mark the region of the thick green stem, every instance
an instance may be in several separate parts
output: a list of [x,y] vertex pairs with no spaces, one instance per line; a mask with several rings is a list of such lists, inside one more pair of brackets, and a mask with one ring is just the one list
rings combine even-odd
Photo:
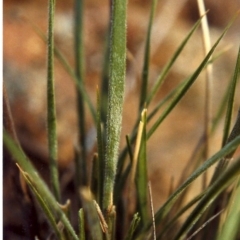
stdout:
[[111,23],[110,53],[109,78],[109,94],[108,105],[107,128],[107,141],[105,161],[104,193],[103,196],[103,206],[104,210],[110,209],[113,203],[113,190],[116,172],[117,161],[122,119],[122,111],[124,92],[124,88],[126,57],[126,0],[112,0]]

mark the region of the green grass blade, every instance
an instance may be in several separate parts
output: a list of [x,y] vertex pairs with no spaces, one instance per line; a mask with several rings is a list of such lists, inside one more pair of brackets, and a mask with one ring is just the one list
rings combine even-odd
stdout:
[[84,212],[85,213],[88,224],[89,231],[90,233],[91,239],[97,240],[101,240],[103,239],[102,232],[100,224],[100,222],[95,204],[93,200],[92,194],[88,188],[85,187],[80,190],[80,192],[82,201]]
[[182,98],[191,86],[195,81],[206,65],[212,54],[219,43],[231,25],[230,23],[225,29],[221,35],[215,43],[207,55],[203,60],[199,66],[188,80],[184,85],[180,91],[178,92],[177,93],[169,105],[164,111],[162,114],[156,121],[149,131],[147,135],[147,136],[149,139],[154,132],[155,132],[158,127],[162,122],[168,115]]
[[145,48],[144,59],[144,63],[142,73],[142,81],[140,98],[139,109],[141,113],[142,109],[143,108],[146,101],[147,96],[148,82],[149,68],[150,50],[151,34],[154,16],[155,14],[157,2],[157,0],[152,0],[151,10],[149,22],[148,26],[146,43]]
[[182,82],[176,87],[163,99],[157,104],[148,116],[147,119],[148,122],[154,117],[164,104],[165,105],[178,91],[179,93],[180,89],[182,89],[183,86],[187,83],[188,79],[186,79],[186,80]]
[[176,240],[178,239],[182,239],[185,235],[187,233],[200,217],[204,211],[208,208],[217,196],[233,182],[240,173],[240,158],[238,158],[224,173],[220,176],[214,184],[210,186],[206,193],[195,209],[193,211],[188,218],[184,223],[177,234],[176,235],[174,239]]
[[99,161],[98,154],[95,153],[93,157],[92,165],[92,169],[90,185],[91,192],[93,193],[94,197],[98,203],[100,201],[99,196],[100,196],[99,189],[99,172],[101,172],[101,171],[99,167]]
[[[173,193],[165,203],[157,212],[155,216],[156,225],[160,223],[161,221],[166,215],[167,214],[174,203],[188,186],[198,177],[210,167],[220,159],[230,153],[239,146],[240,142],[240,136],[239,136],[229,143],[223,148],[206,161],[197,169],[194,172],[177,190]],[[152,225],[148,223],[147,228],[148,228]]]
[[[75,29],[74,33],[75,39],[75,45],[74,49],[75,55],[75,71],[77,79],[79,83],[79,85],[84,85],[84,55],[83,48],[84,50],[83,41],[83,1],[81,0],[75,0]],[[85,128],[86,122],[85,115],[85,111],[84,98],[81,92],[77,90],[77,103],[78,123],[78,127],[79,131],[78,135],[78,142],[80,146],[80,154],[78,157],[79,164],[82,168],[81,173],[82,173],[81,178],[81,183],[79,184],[86,186],[88,181],[87,182],[87,177],[86,154],[86,145],[85,141],[86,137]]]
[[84,217],[84,212],[82,208],[79,210],[79,240],[84,240],[86,239],[85,234],[85,230],[84,228],[85,224]]
[[50,191],[43,180],[42,180],[37,171],[33,166],[29,160],[25,155],[23,152],[16,144],[8,134],[4,131],[3,134],[3,140],[4,144],[9,151],[12,155],[15,161],[21,168],[24,172],[26,172],[34,183],[34,185],[38,191],[44,202],[48,205],[50,210],[52,211],[54,216],[60,220],[64,225],[66,229],[74,240],[78,240],[78,238],[73,228],[64,212],[61,209],[58,203],[55,198]]
[[[69,75],[74,82],[78,90],[82,95],[89,109],[93,119],[94,123],[98,122],[97,121],[96,118],[96,114],[95,109],[87,92],[83,83],[78,81],[78,78],[76,74],[64,55],[63,54],[55,45],[54,48],[54,53],[56,57],[59,61],[65,70]],[[47,43],[47,38],[45,34],[43,33],[41,29],[29,20],[29,22],[35,31],[38,36],[45,42]]]
[[223,146],[226,144],[230,129],[231,120],[233,108],[234,98],[237,84],[238,78],[239,80],[240,66],[240,46],[239,49],[236,64],[234,74],[231,82],[229,94],[227,110],[225,119],[224,132],[223,136],[222,145]]
[[100,92],[101,98],[101,121],[104,125],[104,129],[106,129],[107,115],[108,98],[109,80],[109,67],[110,49],[110,24],[109,24],[106,36],[105,48],[104,57],[103,67],[102,74],[101,88]]
[[54,20],[55,4],[55,0],[49,0],[49,10],[48,33],[48,68],[47,73],[47,104],[48,112],[47,116],[48,128],[48,140],[50,164],[50,169],[51,181],[54,195],[59,202],[60,200],[60,192],[58,174],[57,157],[57,144],[56,121],[56,112],[55,101],[54,78]]
[[146,114],[146,110],[145,108],[142,112],[142,117],[141,121],[143,122],[143,129],[139,154],[138,159],[136,176],[135,181],[136,181],[137,197],[137,203],[138,211],[140,215],[142,225],[145,225],[148,220],[149,220],[148,213],[148,189],[147,185],[148,183],[147,166],[147,150],[146,143],[147,145],[146,122],[147,118]]
[[[235,150],[235,148],[233,151],[229,153],[227,157],[222,159],[218,164],[212,177],[210,185],[211,184],[217,179],[217,177],[222,173],[220,172],[224,171],[228,164],[228,161],[232,156]],[[240,110],[239,108],[237,119],[235,124],[229,137],[227,141],[227,143],[231,141],[238,136],[240,136]]]
[[175,62],[185,46],[189,40],[192,35],[195,31],[201,22],[201,18],[202,19],[201,17],[194,25],[190,32],[182,42],[170,60],[163,69],[161,73],[153,87],[147,98],[147,106],[148,106],[156,94],[160,87],[162,85],[172,66]]
[[237,239],[237,235],[239,235],[240,233],[239,227],[240,225],[240,203],[239,205],[240,199],[240,184],[238,181],[237,187],[234,189],[233,198],[231,197],[230,201],[231,200],[229,212],[225,220],[222,228],[220,233],[218,237],[218,240],[233,239]]
[[97,90],[97,140],[98,158],[98,173],[96,173],[98,177],[97,196],[97,201],[101,208],[102,210],[103,190],[104,183],[103,181],[104,177],[102,169],[104,169],[104,151],[105,147],[104,144],[104,140],[103,125],[101,119],[102,119],[101,114],[101,105],[100,95],[98,89]]
[[125,238],[125,240],[134,240],[134,233],[137,228],[139,225],[141,219],[138,213],[135,213],[133,217],[133,219],[131,223],[127,234]]
[[58,238],[59,239],[63,240],[64,239],[63,235],[59,230],[55,219],[53,214],[43,199],[34,185],[35,185],[34,182],[29,176],[26,172],[22,171],[20,167],[19,168],[19,169],[24,179],[34,194],[35,198],[36,196],[37,201],[41,207],[51,225],[55,233]]
[[113,201],[113,190],[115,179],[119,145],[122,117],[122,111],[124,92],[126,65],[126,0],[113,0],[112,3],[111,29],[110,48],[109,83],[108,113],[107,122],[107,142],[105,160],[105,173],[104,184],[103,207],[104,211],[112,207]]
[[158,235],[157,239],[163,239],[164,236],[166,236],[166,232],[172,229],[170,228],[173,227],[174,227],[174,222],[175,224],[177,220],[188,210],[202,198],[204,194],[204,192],[201,193],[195,197],[185,206],[179,210],[169,222],[165,225],[163,229]]

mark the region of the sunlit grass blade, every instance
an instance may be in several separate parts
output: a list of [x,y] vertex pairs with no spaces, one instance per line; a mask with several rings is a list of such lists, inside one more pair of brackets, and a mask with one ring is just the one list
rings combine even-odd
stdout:
[[108,105],[107,128],[107,143],[105,156],[104,183],[103,206],[103,210],[106,211],[112,207],[113,203],[113,190],[115,179],[118,155],[118,151],[120,138],[120,134],[122,121],[122,111],[124,92],[125,79],[126,67],[126,0],[114,0],[110,3],[112,4],[110,48],[110,52],[109,79],[109,88]]
[[[75,71],[77,79],[79,83],[79,85],[84,85],[84,55],[83,48],[84,50],[83,41],[83,1],[81,0],[75,0],[75,18],[74,35],[75,39],[74,44],[75,44],[74,48],[75,56]],[[77,103],[78,125],[78,143],[80,146],[80,153],[77,160],[81,163],[78,164],[81,166],[82,170],[81,183],[79,184],[86,186],[87,184],[87,177],[86,154],[86,141],[85,124],[86,126],[85,120],[86,122],[85,115],[85,107],[84,98],[81,92],[82,91],[77,91]]]
[[156,94],[160,87],[162,85],[172,66],[175,62],[185,46],[188,42],[192,35],[195,31],[201,22],[201,17],[194,25],[190,32],[182,42],[167,64],[165,66],[161,72],[152,89],[147,97],[146,105],[148,106]]
[[163,112],[162,114],[156,121],[149,131],[147,135],[148,138],[152,137],[151,136],[156,130],[162,122],[179,102],[191,86],[195,81],[206,65],[209,59],[217,46],[231,25],[230,23],[225,29],[221,35],[215,43],[207,55],[203,60],[199,66],[195,71],[189,78],[188,80],[183,86],[180,91],[176,93],[175,97],[173,99],[166,108]]
[[52,210],[54,216],[61,221],[64,225],[66,229],[71,235],[72,239],[77,240],[78,238],[73,228],[64,212],[61,209],[55,198],[50,191],[43,180],[42,180],[37,171],[33,166],[29,160],[24,154],[23,152],[16,144],[8,134],[4,131],[3,134],[3,140],[4,144],[9,151],[12,155],[14,159],[18,164],[24,172],[26,172],[31,179],[34,183],[34,185],[38,191],[44,202],[48,205],[50,210]]
[[240,158],[238,158],[235,162],[231,164],[227,170],[210,186],[206,193],[197,206],[192,212],[188,218],[184,223],[177,234],[176,235],[174,239],[176,240],[181,238],[185,236],[186,234],[192,227],[200,217],[203,213],[211,204],[217,196],[233,182],[240,173]]
[[240,222],[240,203],[239,205],[240,199],[240,183],[238,180],[237,186],[234,190],[233,195],[230,200],[229,209],[228,208],[229,212],[228,215],[227,215],[223,225],[219,232],[218,240],[233,239],[238,239],[240,235],[240,228],[239,230]]
[[227,110],[225,119],[224,132],[223,136],[222,145],[223,146],[226,144],[230,129],[231,120],[233,108],[234,99],[235,95],[236,88],[238,79],[239,79],[240,67],[240,46],[239,49],[236,64],[234,74],[231,82],[230,89],[229,93]]
[[48,138],[49,154],[49,158],[51,181],[52,186],[54,195],[59,202],[60,200],[60,192],[58,174],[57,154],[58,154],[57,148],[56,117],[55,95],[54,84],[54,20],[55,4],[55,0],[49,0],[49,9],[48,32],[48,57],[47,80],[47,110]]
[[141,220],[141,224],[144,226],[149,219],[148,214],[148,189],[147,185],[148,181],[147,166],[147,151],[146,146],[147,142],[146,133],[146,121],[147,117],[146,114],[146,110],[145,108],[142,112],[141,116],[141,120],[143,124],[142,137],[141,136],[140,151],[139,149],[137,168],[135,182],[136,180],[137,198],[137,212],[139,212]]
[[142,73],[142,79],[141,90],[139,106],[139,111],[141,112],[144,105],[146,101],[147,96],[148,84],[149,66],[150,54],[151,56],[150,50],[151,52],[150,48],[151,44],[150,45],[151,39],[151,30],[152,32],[153,21],[156,9],[157,4],[157,0],[152,0],[151,9],[151,11],[149,21],[147,32],[144,56],[144,61]]

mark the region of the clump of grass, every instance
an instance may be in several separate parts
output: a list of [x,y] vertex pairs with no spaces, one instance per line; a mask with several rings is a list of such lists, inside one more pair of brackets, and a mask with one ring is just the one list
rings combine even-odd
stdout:
[[[147,144],[149,139],[156,131],[164,120],[181,100],[197,79],[199,75],[211,62],[213,52],[229,28],[231,23],[225,28],[218,39],[208,51],[200,64],[187,79],[183,80],[178,86],[156,105],[149,114],[147,109],[169,73],[174,63],[181,54],[183,49],[200,24],[204,15],[196,23],[179,46],[173,56],[163,69],[152,89],[148,91],[149,60],[150,52],[151,32],[157,1],[153,0],[146,39],[146,43],[142,79],[141,93],[139,97],[139,114],[131,134],[126,137],[126,147],[119,153],[119,145],[122,122],[122,114],[126,68],[126,24],[127,0],[111,0],[111,11],[109,43],[106,52],[106,61],[103,66],[108,72],[108,76],[103,78],[102,88],[97,91],[97,105],[96,110],[90,100],[84,86],[83,34],[82,21],[84,10],[82,1],[76,0],[75,36],[76,62],[75,69],[70,66],[60,51],[54,47],[53,29],[55,1],[49,0],[48,53],[48,112],[49,152],[51,180],[52,186],[50,190],[37,171],[20,147],[15,132],[7,98],[4,94],[4,132],[3,136],[4,144],[17,164],[22,177],[22,185],[28,186],[45,215],[53,233],[57,239],[150,239],[202,239],[208,235],[208,239],[236,239],[240,237],[239,225],[240,221],[239,208],[236,203],[240,201],[239,187],[240,161],[238,156],[235,161],[229,160],[240,143],[240,110],[231,132],[230,127],[234,97],[240,70],[240,50],[239,50],[235,68],[231,82],[227,91],[228,104],[219,107],[226,109],[223,142],[221,149],[194,170],[192,174],[184,179],[172,193],[160,209],[154,215],[152,208],[151,189],[147,174]],[[54,67],[53,63],[54,55],[59,59],[76,84],[76,90],[78,94],[79,144],[81,151],[77,158],[76,169],[77,189],[75,193],[81,204],[76,214],[79,221],[78,227],[72,225],[67,210],[72,207],[70,203],[62,206],[57,168],[57,146],[54,83]],[[97,132],[97,152],[94,156],[91,178],[86,175],[87,164],[85,138],[85,109],[87,105],[92,115]],[[209,185],[204,187],[201,193],[186,205],[181,204],[181,199],[190,185],[197,177],[202,176],[208,168],[218,161],[218,165]],[[189,212],[184,223],[178,222],[179,217],[188,210]],[[158,116],[149,131],[147,126],[152,116]],[[124,198],[131,202],[132,209],[127,205],[122,204]],[[214,229],[205,226],[214,223]],[[127,196],[123,193],[127,185]],[[216,121],[220,119],[222,115],[217,115]],[[177,205],[178,211],[172,211]],[[107,98],[107,109],[104,103]],[[123,232],[121,236],[116,234]],[[45,39],[41,32],[41,37]]]

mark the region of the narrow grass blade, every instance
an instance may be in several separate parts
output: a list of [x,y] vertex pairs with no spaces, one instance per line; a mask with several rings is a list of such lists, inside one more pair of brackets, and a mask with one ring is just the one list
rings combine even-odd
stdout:
[[149,195],[150,203],[151,212],[152,222],[152,230],[153,240],[156,240],[156,227],[155,222],[154,209],[153,202],[152,193],[151,184],[149,181],[148,184]]
[[97,201],[98,203],[99,201],[99,172],[101,172],[100,168],[99,167],[99,161],[98,154],[95,153],[93,157],[92,169],[90,185],[91,192],[93,193],[94,197]]
[[29,173],[24,172],[20,167],[21,166],[18,166],[19,170],[20,170],[21,174],[34,194],[35,198],[36,196],[37,201],[41,207],[51,225],[55,233],[58,238],[59,239],[63,240],[64,239],[63,235],[59,230],[55,219],[53,214],[46,203],[45,202],[42,197],[39,193],[37,189],[34,185],[35,185],[34,182],[28,174]]
[[227,110],[225,119],[224,132],[223,136],[222,145],[223,146],[225,145],[229,134],[231,121],[233,106],[235,93],[238,79],[239,79],[240,69],[240,46],[239,49],[236,64],[234,74],[231,82],[230,89],[229,93]]
[[143,130],[141,140],[141,145],[138,157],[138,161],[137,168],[136,177],[135,182],[136,180],[137,198],[137,210],[140,214],[141,220],[141,225],[145,225],[149,219],[148,214],[148,204],[147,206],[148,200],[148,190],[147,183],[148,185],[147,165],[147,151],[146,146],[147,142],[146,131],[146,121],[147,117],[146,114],[146,110],[145,108],[142,112],[142,117],[141,121],[143,122]]
[[[79,85],[84,85],[84,55],[83,48],[84,50],[83,41],[83,1],[81,0],[75,0],[75,29],[74,33],[75,39],[75,44],[74,48],[75,56],[75,71],[77,79],[79,83]],[[84,98],[81,92],[77,90],[77,103],[78,123],[78,127],[79,131],[78,136],[79,141],[78,142],[80,146],[80,154],[78,158],[79,164],[80,165],[82,169],[81,174],[82,172],[81,179],[81,185],[86,186],[88,181],[87,182],[87,177],[86,154],[86,145],[85,141],[86,137],[85,128],[86,123],[85,116],[85,111]]]
[[[170,196],[163,206],[159,209],[155,215],[156,225],[159,224],[169,211],[174,203],[189,185],[198,177],[205,171],[220,159],[222,158],[234,150],[240,143],[240,136],[239,136],[229,143],[223,148],[206,161],[197,169],[194,172],[174,193]],[[146,227],[148,230],[151,225],[152,224],[150,224],[149,223]]]
[[190,32],[182,42],[170,60],[165,66],[162,71],[153,87],[147,98],[147,102],[146,100],[147,106],[148,106],[156,94],[160,87],[164,81],[170,70],[172,66],[175,62],[185,46],[189,40],[192,35],[195,31],[201,22],[201,17],[194,25]]
[[144,59],[144,63],[142,73],[142,81],[140,98],[139,107],[139,111],[141,112],[144,105],[146,101],[147,96],[148,82],[149,68],[150,50],[151,52],[150,48],[151,44],[150,45],[151,39],[151,34],[154,16],[155,14],[157,2],[157,0],[152,0],[151,10],[149,22],[147,32],[147,36],[145,48]]
[[3,136],[3,140],[4,144],[9,151],[12,155],[16,163],[20,166],[23,171],[27,173],[34,183],[34,185],[38,191],[44,202],[48,205],[50,210],[53,212],[54,216],[60,220],[64,225],[66,229],[74,240],[78,240],[78,238],[73,228],[68,219],[64,213],[59,206],[55,198],[50,191],[43,180],[42,180],[37,171],[33,166],[29,160],[25,155],[23,152],[6,132],[4,129]]
[[[130,146],[136,139],[137,133],[137,128],[139,120],[138,118],[135,125],[133,128],[132,133],[130,137],[128,135],[127,140],[127,145],[122,151],[119,157],[118,166],[117,168],[118,170],[116,182],[116,192],[121,192],[122,188],[119,186],[124,186],[122,177],[120,177],[121,174],[123,169],[124,163],[124,161],[126,158],[127,153],[132,154],[132,157],[130,154],[130,160],[134,159],[133,158],[133,154],[131,153]],[[181,83],[171,92],[162,100],[156,106],[147,117],[147,122],[148,122],[154,117],[161,107],[169,101],[182,87],[187,81],[187,80]],[[120,180],[121,184],[119,182]]]
[[193,199],[185,206],[179,210],[169,222],[165,225],[163,229],[158,235],[157,239],[163,239],[164,235],[165,237],[167,233],[167,231],[170,231],[178,219],[188,210],[195,204],[203,197],[205,192],[203,192],[201,193]]
[[[224,171],[227,166],[228,162],[228,161],[232,156],[235,150],[235,149],[226,156],[226,158],[223,158],[218,164],[212,177],[210,185],[211,184],[218,178],[218,176],[222,173],[220,172]],[[238,136],[240,136],[240,109],[239,109],[237,118],[236,122],[228,139],[227,138],[227,143],[231,142],[232,140]]]
[[110,49],[109,82],[108,114],[107,121],[107,144],[106,148],[104,176],[105,176],[104,181],[103,210],[105,211],[111,208],[113,204],[113,190],[115,179],[119,145],[122,117],[122,111],[124,92],[126,65],[126,0],[114,0],[111,2],[112,6],[111,27]]
[[79,210],[79,240],[84,240],[86,239],[85,234],[85,225],[84,216],[84,212],[82,208]]
[[[54,48],[54,53],[56,57],[59,61],[65,70],[67,72],[74,82],[78,90],[82,95],[89,109],[93,119],[94,123],[96,123],[96,114],[95,109],[87,92],[83,83],[78,81],[78,78],[76,74],[64,55],[63,54],[55,45]],[[39,27],[32,22],[33,21],[28,20],[28,21],[31,25],[35,31],[38,36],[45,42],[47,43],[47,38],[46,36]]]
[[218,240],[233,239],[237,239],[237,235],[239,238],[240,232],[239,228],[240,224],[240,203],[239,205],[240,199],[240,184],[239,180],[237,186],[235,189],[233,194],[234,194],[233,198],[231,197],[230,207],[229,212],[225,220],[222,228],[218,237]]
[[184,85],[180,91],[178,92],[170,103],[168,107],[166,107],[166,108],[162,114],[156,121],[149,131],[147,135],[148,138],[152,137],[151,136],[162,122],[168,115],[177,104],[180,101],[187,91],[195,81],[206,65],[209,59],[217,46],[231,25],[230,23],[225,29],[221,35],[215,43],[207,55],[203,60],[199,66],[188,80]]
[[12,115],[10,107],[9,100],[7,92],[4,81],[3,83],[3,125],[5,129],[12,137],[17,144],[19,144],[19,140],[18,140]]
[[176,235],[174,239],[176,240],[178,239],[182,239],[191,228],[196,222],[202,214],[211,204],[221,192],[233,182],[240,173],[240,158],[239,158],[233,163],[232,163],[230,167],[218,178],[214,184],[210,186],[206,193],[200,202],[190,215],[186,221],[184,223],[179,231]]
[[176,93],[180,91],[180,88],[181,90],[183,86],[187,83],[188,79],[186,79],[186,80],[182,82],[176,87],[163,99],[158,103],[147,117],[147,121],[149,122],[158,112],[168,101],[170,101],[171,98],[175,95],[176,95]]
[[48,120],[47,119],[48,125],[48,143],[49,149],[50,167],[51,181],[54,195],[59,202],[60,200],[60,192],[58,174],[57,157],[57,144],[56,121],[56,112],[55,101],[54,78],[54,22],[55,4],[55,0],[49,0],[49,10],[48,33],[48,53],[47,88],[47,104],[48,112],[47,116]]
[[104,167],[104,148],[105,150],[104,140],[103,125],[101,119],[102,119],[101,114],[101,105],[100,95],[98,89],[97,90],[97,140],[98,158],[98,173],[96,173],[98,177],[97,182],[98,180],[97,187],[97,201],[102,209],[103,192],[103,188],[104,184],[103,179],[104,179],[104,175],[103,171]]
[[138,213],[136,213],[135,215],[134,213],[133,219],[131,223],[127,234],[125,238],[125,240],[134,240],[134,233],[137,228],[139,225],[141,219]]

